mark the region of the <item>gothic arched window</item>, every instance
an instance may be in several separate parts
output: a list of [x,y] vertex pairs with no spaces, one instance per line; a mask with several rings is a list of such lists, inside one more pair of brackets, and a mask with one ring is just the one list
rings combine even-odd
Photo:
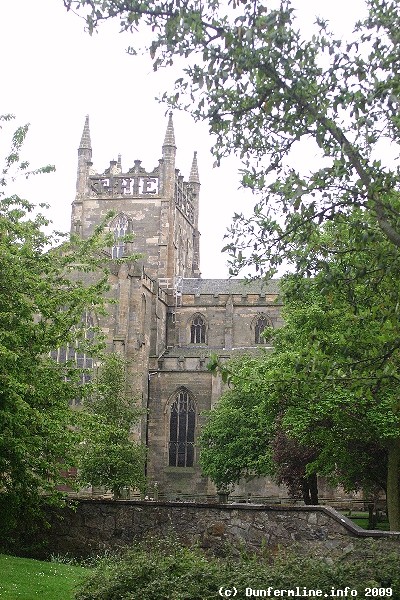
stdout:
[[115,220],[112,223],[111,228],[113,232],[115,241],[112,247],[111,252],[111,258],[120,258],[124,255],[125,251],[125,243],[124,238],[128,232],[128,224],[129,226],[128,218],[122,214],[117,216]]
[[197,315],[192,318],[190,329],[190,343],[196,344],[200,344],[205,343],[206,337],[206,324],[204,320],[200,315]]
[[271,324],[268,318],[267,317],[262,315],[257,320],[255,324],[255,343],[258,344],[265,344],[267,340],[266,339],[262,334],[267,327],[271,326]]
[[[81,369],[80,380],[82,384],[88,383],[91,379],[91,370],[94,366],[94,362],[92,357],[87,352],[83,350],[83,347],[94,338],[96,328],[93,317],[90,313],[85,313],[82,318],[82,322],[77,333],[77,338],[69,343],[50,352],[50,357],[59,364],[74,363],[78,369]],[[74,403],[79,405],[82,401],[78,397]]]
[[177,393],[174,401],[171,405],[170,412],[169,451],[169,466],[176,467],[192,467],[194,462],[194,440],[196,416],[195,404],[186,389],[182,388]]

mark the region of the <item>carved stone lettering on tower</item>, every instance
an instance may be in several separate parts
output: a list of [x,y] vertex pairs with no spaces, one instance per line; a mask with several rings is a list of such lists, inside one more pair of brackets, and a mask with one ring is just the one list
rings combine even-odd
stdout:
[[91,176],[89,179],[90,192],[92,196],[106,196],[110,197],[131,196],[150,196],[159,194],[159,178],[147,176],[129,174],[120,176],[109,177],[105,176]]

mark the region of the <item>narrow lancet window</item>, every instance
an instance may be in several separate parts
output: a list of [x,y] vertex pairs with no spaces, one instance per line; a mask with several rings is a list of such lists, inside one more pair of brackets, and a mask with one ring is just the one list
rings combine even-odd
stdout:
[[[70,363],[75,364],[77,368],[81,370],[80,379],[81,384],[88,383],[91,379],[91,371],[95,365],[93,359],[83,348],[87,342],[93,340],[95,333],[95,326],[93,316],[86,312],[82,318],[82,327],[76,340],[73,340],[62,347],[57,348],[50,352],[50,357],[56,362],[60,364]],[[80,398],[77,398],[74,403],[80,405]]]
[[266,343],[266,339],[263,335],[264,330],[271,325],[267,317],[263,316],[260,316],[257,320],[255,326],[255,343],[258,344],[264,344]]
[[200,316],[195,316],[191,322],[191,326],[190,333],[191,331],[190,339],[191,343],[196,344],[200,344],[205,343],[206,335],[205,336],[206,330],[206,325],[204,319]]
[[124,239],[128,232],[128,218],[124,215],[119,215],[112,224],[112,229],[114,236],[114,245],[112,246],[111,255],[113,259],[120,258],[124,256],[125,250],[125,243]]
[[170,413],[169,459],[169,466],[178,467],[192,467],[194,463],[194,445],[195,423],[196,417],[195,404],[186,389],[180,389],[177,394],[174,401],[171,406]]

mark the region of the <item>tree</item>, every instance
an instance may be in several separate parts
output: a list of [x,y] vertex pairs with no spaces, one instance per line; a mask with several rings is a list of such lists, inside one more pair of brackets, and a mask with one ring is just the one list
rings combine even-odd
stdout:
[[[237,379],[235,387],[224,394],[218,403],[217,407],[210,412],[200,438],[200,461],[203,473],[211,478],[216,485],[218,489],[228,489],[242,478],[250,478],[270,474],[274,471],[271,455],[270,440],[272,436],[272,425],[260,418],[259,409],[260,397],[256,394],[254,389],[248,390],[245,380]],[[231,368],[237,369],[232,363]]]
[[[259,359],[243,358],[240,364],[218,366],[234,386],[237,395],[250,394],[255,403],[252,410],[259,415],[259,429],[271,432],[279,419],[279,426],[290,439],[316,452],[314,458],[307,461],[306,474],[317,473],[328,476],[349,489],[380,487],[386,490],[390,523],[393,530],[400,529],[399,463],[400,459],[400,418],[398,389],[399,371],[399,289],[400,261],[397,249],[386,240],[373,218],[360,210],[340,223],[328,224],[298,252],[298,259],[307,256],[315,275],[309,279],[298,274],[288,275],[282,283],[285,326],[273,333],[274,352]],[[225,420],[225,437],[236,435]],[[365,240],[364,250],[360,249],[360,238]],[[214,445],[214,451],[225,451]]]
[[105,357],[96,379],[86,395],[80,421],[82,440],[80,446],[80,454],[78,464],[78,481],[84,485],[104,486],[112,491],[115,498],[119,498],[123,487],[135,487],[143,491],[145,486],[144,468],[145,464],[145,446],[132,440],[132,429],[140,417],[141,413],[126,388],[125,363],[122,358],[114,353]]
[[[228,15],[225,3],[214,0],[200,3],[196,0],[149,0],[145,2],[118,0],[63,0],[67,9],[83,10],[91,34],[103,20],[119,17],[121,29],[134,33],[141,24],[151,30],[152,41],[149,48],[155,70],[184,57],[185,64],[172,92],[164,94],[164,100],[191,111],[195,117],[208,120],[211,132],[217,136],[214,152],[218,162],[226,155],[237,152],[244,160],[243,183],[261,195],[252,216],[236,215],[230,233],[231,242],[226,247],[232,256],[231,270],[233,274],[246,267],[255,267],[258,273],[271,272],[283,261],[290,259],[293,244],[305,243],[322,222],[335,220],[355,207],[362,207],[375,219],[384,235],[395,247],[400,247],[400,223],[397,203],[400,177],[399,169],[383,163],[382,154],[382,139],[389,140],[396,155],[400,130],[400,104],[399,45],[400,13],[397,0],[365,0],[369,13],[364,22],[357,23],[352,40],[347,43],[334,38],[324,20],[317,18],[317,32],[307,41],[296,29],[295,13],[289,1],[283,0],[270,7],[259,1],[229,2]],[[306,152],[311,143],[319,152],[320,160],[314,160],[309,172],[301,172],[289,166],[287,159],[293,147],[301,143]]]
[[[11,150],[4,162],[0,182],[0,450],[0,503],[2,539],[8,540],[13,527],[29,520],[43,502],[53,502],[61,499],[55,487],[65,481],[62,473],[74,465],[77,437],[74,427],[75,417],[68,404],[79,394],[79,371],[74,363],[57,364],[50,357],[51,350],[69,343],[73,345],[82,337],[82,315],[87,311],[101,311],[106,303],[107,279],[103,256],[99,258],[98,250],[106,242],[100,228],[92,238],[84,241],[62,239],[58,236],[44,234],[43,229],[49,222],[40,214],[35,214],[35,206],[15,195],[8,195],[9,188],[17,176],[28,177],[37,173],[51,171],[52,166],[30,171],[28,162],[20,160],[21,149],[29,126],[18,127],[12,137]],[[87,342],[86,350],[96,354],[102,341],[98,338]],[[97,273],[87,285],[80,275],[89,272]],[[13,116],[7,115],[1,119],[9,122]]]
[[290,496],[294,498],[302,497],[306,505],[318,505],[318,491],[317,474],[314,472],[307,472],[307,468],[314,462],[317,456],[315,448],[302,446],[297,440],[289,437],[282,427],[279,427],[279,421],[278,421],[275,435],[272,441],[272,458],[275,465],[275,476],[278,483],[286,485]]
[[[282,428],[275,411],[270,411],[266,419],[263,408],[263,399],[265,392],[262,382],[249,387],[247,378],[236,376],[238,371],[244,368],[254,370],[261,365],[259,360],[243,358],[229,363],[229,372],[235,373],[234,380],[236,384],[221,397],[216,407],[209,412],[207,420],[200,437],[200,461],[203,473],[211,478],[219,489],[228,489],[242,478],[249,479],[268,475],[273,477],[276,481],[287,485],[289,494],[293,498],[303,497],[306,504],[318,504],[318,498],[315,473],[309,475],[306,471],[307,466],[315,459],[315,452],[307,447],[303,447],[295,440],[289,438]],[[222,367],[222,373],[228,373],[227,367]]]

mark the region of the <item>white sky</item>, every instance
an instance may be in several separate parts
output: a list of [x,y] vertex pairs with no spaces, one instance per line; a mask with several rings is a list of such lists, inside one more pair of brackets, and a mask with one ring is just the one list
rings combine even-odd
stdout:
[[[129,35],[118,34],[118,23],[109,24],[92,37],[84,32],[84,23],[76,15],[66,12],[62,0],[13,0],[0,3],[0,40],[1,76],[0,114],[11,112],[16,115],[16,125],[29,122],[31,126],[24,152],[32,167],[55,163],[57,173],[39,176],[16,185],[15,191],[33,202],[48,202],[51,206],[49,214],[56,229],[68,231],[70,223],[70,207],[75,195],[77,152],[86,113],[90,115],[94,167],[101,172],[121,152],[123,168],[131,167],[135,159],[140,159],[144,168],[151,169],[158,164],[166,127],[166,107],[155,100],[175,79],[176,72],[165,70],[161,73],[153,73],[150,60],[142,56],[131,57],[124,51],[132,41]],[[216,170],[212,168],[214,160],[209,153],[211,142],[206,123],[195,124],[187,114],[175,113],[174,120],[177,149],[177,165],[186,179],[189,175],[193,151],[197,150],[202,189],[200,199],[201,262],[202,276],[206,278],[227,277],[226,257],[219,252],[224,245],[223,236],[234,212],[249,212],[255,202],[249,191],[239,190],[239,174],[240,162],[233,157]],[[363,0],[294,0],[303,27],[308,28],[317,14],[330,19],[332,28],[338,36],[350,37],[354,22],[366,14]],[[314,156],[302,157],[309,162]]]

